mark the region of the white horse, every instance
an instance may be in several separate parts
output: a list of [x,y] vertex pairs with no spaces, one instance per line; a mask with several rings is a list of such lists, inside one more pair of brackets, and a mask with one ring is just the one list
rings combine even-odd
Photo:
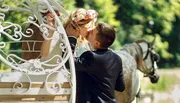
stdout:
[[135,98],[139,95],[140,89],[140,79],[139,70],[148,77],[149,77],[152,83],[156,83],[158,81],[159,77],[159,76],[157,73],[157,66],[156,62],[160,61],[158,60],[160,59],[158,54],[154,51],[153,47],[155,42],[155,37],[154,40],[151,42],[146,41],[148,40],[143,39],[137,40],[133,43],[129,44],[127,44],[120,50],[115,50],[114,52],[118,54],[122,59],[123,65],[123,70],[125,82],[125,90],[122,92],[115,91],[116,99],[117,99],[117,103],[131,103],[137,99]]

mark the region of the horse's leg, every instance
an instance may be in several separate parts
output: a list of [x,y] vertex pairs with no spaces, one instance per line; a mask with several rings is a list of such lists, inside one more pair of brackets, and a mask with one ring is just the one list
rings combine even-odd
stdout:
[[135,100],[136,98],[136,103],[139,103],[140,97],[141,88],[140,88],[138,93],[136,95]]
[[117,103],[130,103],[132,99],[132,72],[124,72],[125,86],[125,90],[122,92],[115,91],[115,95]]
[[117,103],[136,103],[136,96],[140,90],[140,83],[141,73],[139,72],[140,71],[134,70],[130,72],[124,72],[125,86],[125,90],[122,92],[115,91],[115,94]]
[[130,103],[137,103],[137,100],[136,102],[137,98],[135,97],[133,101]]
[[143,76],[141,72],[137,70],[136,70],[133,75],[133,82],[132,80],[133,84],[133,89],[132,96],[133,98],[132,103],[138,103],[138,101],[140,93],[140,82]]

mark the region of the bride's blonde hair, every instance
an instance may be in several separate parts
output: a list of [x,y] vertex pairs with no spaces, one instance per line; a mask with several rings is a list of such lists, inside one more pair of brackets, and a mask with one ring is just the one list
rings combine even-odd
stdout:
[[[81,8],[78,9],[72,13],[71,14],[68,19],[64,24],[64,28],[67,28],[67,26],[71,26],[73,29],[78,30],[78,29],[81,30],[81,27],[87,25],[92,22],[93,22],[93,25],[96,20],[98,15],[98,13],[94,10],[88,10]],[[81,38],[81,34],[79,34],[80,39]]]

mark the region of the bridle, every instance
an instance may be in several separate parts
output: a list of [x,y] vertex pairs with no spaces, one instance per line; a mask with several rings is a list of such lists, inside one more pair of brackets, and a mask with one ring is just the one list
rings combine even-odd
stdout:
[[[146,54],[143,58],[144,61],[148,58],[149,54],[151,59],[152,65],[152,71],[150,73],[144,72],[142,73],[144,73],[144,77],[151,77],[152,78],[156,75],[155,72],[157,68],[158,67],[154,67],[156,66],[156,62],[159,62],[160,58],[158,54],[155,52],[153,47],[149,45],[151,44],[147,43],[148,48],[147,46],[148,49]],[[140,45],[140,44],[137,43],[137,44],[141,49],[142,54],[143,52],[143,51]]]

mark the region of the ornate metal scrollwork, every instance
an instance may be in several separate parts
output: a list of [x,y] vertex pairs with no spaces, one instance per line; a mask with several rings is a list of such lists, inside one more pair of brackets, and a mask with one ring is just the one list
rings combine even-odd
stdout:
[[[14,1],[17,3],[22,7],[12,7],[6,4],[2,4],[2,5],[0,8],[0,18],[1,22],[0,29],[0,37],[3,37],[1,36],[8,38],[9,42],[8,40],[9,43],[18,42],[25,42],[21,40],[24,37],[31,37],[34,33],[33,29],[31,28],[26,28],[26,30],[21,27],[26,24],[27,25],[32,24],[36,26],[42,33],[42,37],[43,35],[44,39],[49,39],[47,36],[49,35],[48,30],[49,29],[53,29],[52,27],[46,24],[46,19],[45,15],[43,18],[42,14],[49,11],[53,13],[54,13],[54,9],[59,10],[64,12],[61,14],[65,13],[65,12],[64,8],[62,11],[62,7],[56,7],[60,5],[56,2],[51,0],[44,1],[34,0],[26,0],[25,4],[17,0]],[[32,61],[33,60],[28,61],[21,58],[19,58],[19,56],[15,54],[7,54],[2,50],[7,46],[7,42],[3,41],[0,42],[0,44],[1,52],[6,55],[6,59],[2,59],[4,60],[14,69],[21,70],[19,69],[23,69],[17,64],[25,62],[29,62],[36,68],[40,68],[42,64],[43,65],[50,65],[46,63],[57,57],[56,65],[59,65],[58,69],[59,67],[60,69],[63,65],[60,63],[65,60],[66,60],[64,63],[67,61],[70,56],[69,55],[70,53],[68,49],[68,44],[66,40],[65,39],[66,33],[62,25],[60,20],[56,14],[55,13],[56,17],[56,19],[55,17],[57,27],[56,29],[59,36],[59,41],[61,41],[59,44],[59,46],[64,54],[67,54],[62,57],[62,55],[54,55],[51,59],[41,62],[37,62],[39,61],[35,59],[33,64]],[[19,11],[28,12],[32,14],[32,15],[27,16],[27,20],[20,24],[18,24],[11,22],[7,22],[5,19],[5,13],[6,13],[10,11]],[[40,70],[37,70],[37,72],[42,72],[43,75],[45,72]],[[35,74],[35,71],[31,72],[30,70],[28,73],[33,74]],[[15,61],[14,58],[18,59],[18,63],[16,59]],[[47,73],[48,73],[48,69],[46,72]],[[53,70],[56,71],[57,69]],[[68,15],[66,14],[65,14],[66,16]],[[50,69],[55,69],[53,68],[52,68]],[[41,74],[39,73],[38,73],[36,74]],[[15,65],[15,69],[14,67]]]
[[15,82],[13,85],[13,91],[17,94],[24,94],[29,91],[29,88],[30,90],[32,83],[31,85],[31,80],[29,76],[29,75],[23,73],[23,76],[24,74],[27,79],[28,79],[27,86],[27,87],[24,86],[26,85],[21,82]]
[[[13,86],[13,91],[18,94],[24,94],[28,91],[31,86],[32,81],[30,75],[42,76],[47,75],[45,82],[46,87],[47,91],[51,94],[55,94],[58,93],[61,88],[62,80],[61,82],[54,80],[49,81],[54,74],[59,75],[59,74],[63,75],[63,79],[72,83],[71,88],[71,101],[74,102],[75,98],[75,88],[76,84],[75,79],[75,74],[73,58],[71,50],[66,33],[63,27],[62,22],[61,20],[65,20],[69,15],[63,7],[57,2],[53,0],[24,0],[26,1],[22,2],[19,0],[12,0],[15,2],[12,2],[17,4],[19,5],[15,6],[3,3],[5,2],[4,0],[0,0],[0,56],[0,61],[2,61],[16,71],[23,73],[28,77],[29,87],[26,89],[23,88],[24,84],[20,81],[15,82]],[[23,50],[22,51],[21,48],[21,44],[16,50],[14,46],[12,50],[11,51],[11,46],[20,43],[20,44],[24,42],[27,43],[34,43],[33,45],[36,43],[42,41],[30,40],[23,40],[23,38],[28,38],[32,37],[35,33],[33,29],[28,27],[29,25],[33,25],[37,27],[42,33],[42,37],[45,39],[50,39],[52,38],[48,38],[49,33],[49,29],[53,29],[55,30],[55,34],[53,35],[57,35],[58,39],[57,40],[58,42],[56,46],[61,49],[61,53],[59,54],[55,54],[47,59],[41,58],[32,59],[28,60],[23,59],[20,55]],[[20,14],[25,12],[28,15],[23,15],[21,16],[25,16],[26,20],[20,23],[16,23],[13,21],[7,21],[7,14],[12,11],[15,12],[20,13]],[[56,28],[49,26],[46,22],[46,16],[42,15],[47,12],[51,12],[54,16],[55,14],[55,20]],[[40,52],[35,50],[33,46],[33,49],[29,50],[24,50],[26,52]],[[67,69],[65,65],[67,61],[71,66]],[[55,11],[59,11],[61,14],[61,16],[56,15]],[[51,82],[51,88],[47,85]],[[54,89],[54,92],[50,91]]]

